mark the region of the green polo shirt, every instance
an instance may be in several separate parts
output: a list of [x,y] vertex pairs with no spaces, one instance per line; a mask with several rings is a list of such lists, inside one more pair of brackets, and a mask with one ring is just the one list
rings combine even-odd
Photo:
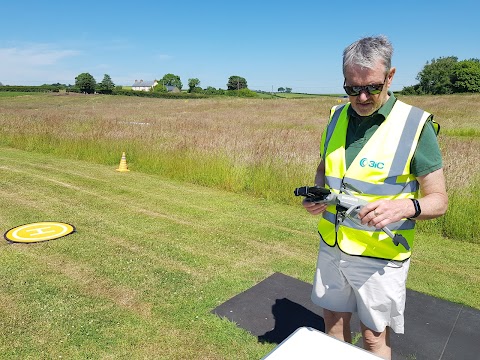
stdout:
[[[349,122],[347,130],[346,141],[346,164],[348,168],[365,144],[371,137],[376,130],[386,118],[392,109],[397,100],[392,92],[388,91],[390,96],[386,103],[378,110],[370,116],[362,117],[357,114],[350,105],[348,109]],[[426,123],[422,131],[411,165],[412,174],[417,177],[426,175],[443,167],[442,159],[434,127],[432,123],[433,114]]]

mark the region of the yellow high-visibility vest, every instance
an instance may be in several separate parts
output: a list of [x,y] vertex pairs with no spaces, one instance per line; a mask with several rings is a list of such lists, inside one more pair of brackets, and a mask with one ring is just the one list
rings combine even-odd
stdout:
[[[388,116],[378,128],[359,153],[350,166],[346,169],[345,147],[348,119],[347,111],[349,103],[332,108],[330,120],[326,130],[323,135],[321,144],[325,166],[325,186],[335,193],[340,193],[345,185],[352,194],[369,202],[381,199],[405,199],[418,197],[419,184],[409,168],[423,127],[430,114],[397,100]],[[401,261],[409,258],[413,245],[415,221],[406,219],[387,225],[394,234],[399,233],[405,237],[410,246],[410,250],[406,250],[402,245],[395,245],[390,237],[379,229],[363,226],[347,217],[341,222],[334,205],[329,206],[319,221],[318,228],[320,236],[325,243],[332,247],[336,245],[346,254]]]

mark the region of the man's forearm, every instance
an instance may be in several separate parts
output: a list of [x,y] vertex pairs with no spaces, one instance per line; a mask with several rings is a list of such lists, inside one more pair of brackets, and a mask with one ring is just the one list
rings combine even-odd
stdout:
[[441,193],[435,193],[418,199],[420,206],[421,210],[421,214],[415,219],[418,220],[424,220],[433,219],[441,216],[445,214],[447,207],[448,201],[447,196]]
[[444,215],[447,209],[448,203],[448,198],[445,187],[445,182],[442,168],[425,176],[419,177],[418,180],[420,184],[420,191],[422,196],[418,199],[421,209],[421,214],[415,219],[423,220],[432,219]]

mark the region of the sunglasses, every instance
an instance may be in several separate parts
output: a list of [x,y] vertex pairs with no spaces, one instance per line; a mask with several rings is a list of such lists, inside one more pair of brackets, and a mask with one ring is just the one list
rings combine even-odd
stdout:
[[350,96],[357,96],[363,91],[367,92],[368,94],[375,95],[379,94],[383,89],[385,82],[381,84],[374,84],[362,86],[349,86],[345,85],[345,79],[343,87],[346,93]]

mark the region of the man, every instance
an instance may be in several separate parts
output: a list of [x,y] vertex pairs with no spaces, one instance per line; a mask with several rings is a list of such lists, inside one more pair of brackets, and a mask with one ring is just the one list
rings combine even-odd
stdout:
[[[327,128],[322,135],[321,148],[321,159],[315,178],[315,184],[329,188],[333,193],[349,192],[369,202],[363,207],[356,220],[337,212],[335,206],[306,201],[302,205],[313,215],[322,214],[318,227],[321,240],[312,295],[313,302],[323,307],[326,332],[339,339],[351,342],[350,322],[353,311],[358,313],[361,323],[364,348],[386,359],[392,358],[388,331],[403,333],[406,284],[414,233],[415,221],[435,218],[444,214],[448,206],[441,156],[436,137],[437,133],[432,115],[397,100],[390,89],[396,68],[390,66],[393,49],[386,36],[362,38],[346,48],[343,55],[344,88],[349,97],[349,103],[334,107]],[[397,245],[381,229],[387,225],[392,232],[404,236],[409,246]]]

